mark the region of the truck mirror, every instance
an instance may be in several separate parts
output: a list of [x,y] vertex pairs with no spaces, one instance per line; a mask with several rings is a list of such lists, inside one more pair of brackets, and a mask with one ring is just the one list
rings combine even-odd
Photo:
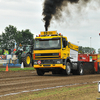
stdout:
[[70,48],[70,43],[68,41],[68,48]]
[[65,41],[65,46],[67,46],[68,45],[68,41]]

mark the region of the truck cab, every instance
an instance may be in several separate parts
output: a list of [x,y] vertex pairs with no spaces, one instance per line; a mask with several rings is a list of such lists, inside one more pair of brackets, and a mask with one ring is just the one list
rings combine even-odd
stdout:
[[35,38],[35,41],[33,55],[33,64],[34,62],[33,66],[36,70],[38,75],[44,75],[45,72],[47,72],[51,71],[53,75],[54,74],[58,74],[65,73],[68,75],[72,72],[70,71],[77,70],[78,60],[78,46],[74,44],[73,44],[70,42],[68,42],[67,37],[66,37],[62,35],[57,33],[57,31],[48,31],[46,32],[41,32],[41,34]]

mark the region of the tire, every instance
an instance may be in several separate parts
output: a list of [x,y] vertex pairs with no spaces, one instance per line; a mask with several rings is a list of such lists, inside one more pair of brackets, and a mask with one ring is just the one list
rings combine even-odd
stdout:
[[83,75],[84,73],[83,65],[80,63],[78,66],[77,74],[79,75]]
[[31,55],[30,54],[26,54],[26,56],[21,58],[22,61],[24,65],[24,67],[29,67],[31,62]]
[[67,62],[66,65],[66,74],[69,75],[70,75],[71,71],[71,66],[69,62]]
[[39,69],[35,70],[37,71],[37,75],[42,76],[44,75],[44,71],[43,71]]

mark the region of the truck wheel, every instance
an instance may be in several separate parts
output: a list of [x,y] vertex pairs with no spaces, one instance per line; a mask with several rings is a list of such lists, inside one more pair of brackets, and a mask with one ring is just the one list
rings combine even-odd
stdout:
[[38,75],[41,76],[43,76],[44,75],[44,71],[43,71],[39,69],[36,70]]
[[79,75],[83,75],[84,73],[83,65],[80,63],[78,68],[77,73]]
[[69,62],[67,62],[66,65],[66,74],[69,75],[70,75],[71,71],[71,66]]
[[31,62],[31,55],[30,54],[26,54],[26,56],[24,57],[22,57],[22,61],[25,67],[29,67]]

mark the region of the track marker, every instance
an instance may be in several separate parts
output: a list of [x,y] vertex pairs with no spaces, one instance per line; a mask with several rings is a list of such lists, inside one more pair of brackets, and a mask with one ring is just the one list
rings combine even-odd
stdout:
[[6,71],[8,71],[8,64],[6,64]]
[[24,69],[24,66],[22,61],[21,68]]

